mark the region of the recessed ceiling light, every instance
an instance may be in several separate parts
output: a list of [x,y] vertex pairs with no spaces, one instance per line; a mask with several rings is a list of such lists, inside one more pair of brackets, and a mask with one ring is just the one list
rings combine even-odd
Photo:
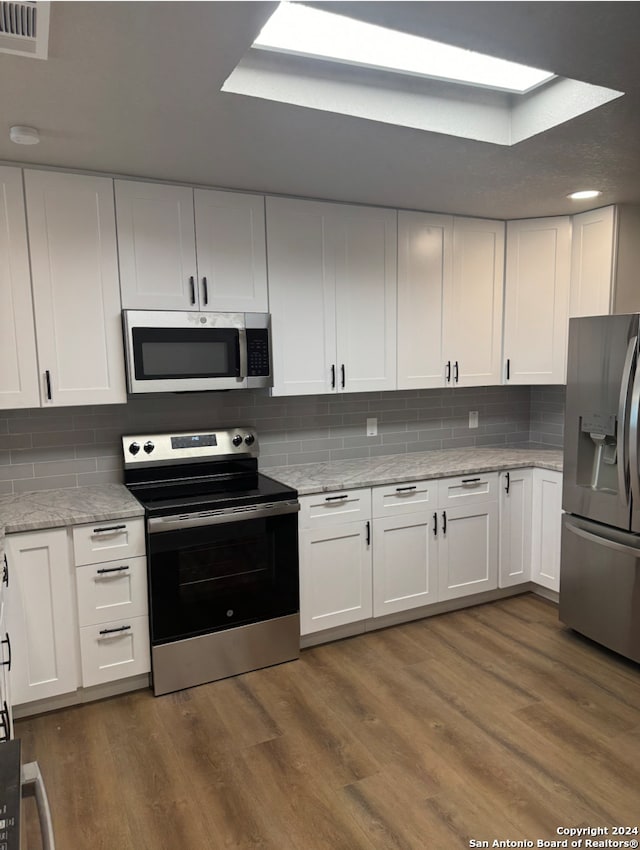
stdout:
[[408,74],[521,94],[525,93],[555,77],[552,72],[533,68],[468,50],[308,7],[299,3],[281,2],[254,42],[254,48],[310,57],[393,72]]
[[580,190],[567,195],[567,198],[574,200],[580,200],[591,199],[597,197],[603,193],[599,190]]
[[40,139],[39,132],[36,128],[16,125],[11,127],[9,132],[10,140],[16,144],[29,145],[39,144]]

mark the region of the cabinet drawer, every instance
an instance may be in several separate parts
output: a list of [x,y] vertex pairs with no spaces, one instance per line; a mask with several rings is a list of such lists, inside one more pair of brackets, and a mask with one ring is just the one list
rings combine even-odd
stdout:
[[73,527],[73,540],[76,565],[93,564],[100,562],[145,555],[145,544],[144,519],[141,517],[132,519],[97,522]]
[[371,518],[371,491],[369,487],[355,490],[343,490],[300,497],[300,508],[299,523],[301,528],[318,528],[353,521],[364,521]]
[[374,517],[384,517],[397,516],[426,510],[437,510],[437,497],[438,489],[436,480],[393,484],[376,487],[372,489],[372,512]]
[[441,479],[438,483],[438,497],[439,507],[445,509],[460,506],[470,505],[498,500],[498,472],[481,474],[471,474],[463,476]]
[[76,579],[79,623],[80,627],[104,623],[125,617],[135,617],[144,616],[148,613],[147,592],[146,557],[134,557],[126,560],[84,565],[76,569]]
[[80,636],[82,671],[82,685],[87,687],[150,672],[149,632],[148,617],[144,616],[120,620],[98,625],[86,626],[80,629]]

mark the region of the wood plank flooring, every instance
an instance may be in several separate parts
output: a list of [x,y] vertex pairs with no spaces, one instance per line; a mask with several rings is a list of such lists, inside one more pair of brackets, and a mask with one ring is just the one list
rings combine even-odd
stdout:
[[[145,691],[17,722],[26,760],[37,758],[47,782],[59,850],[367,850],[453,850],[470,846],[470,840],[558,840],[557,826],[640,826],[640,669],[559,625],[556,606],[529,594],[305,650],[298,661],[156,699]],[[38,848],[36,821],[30,809],[26,848]]]

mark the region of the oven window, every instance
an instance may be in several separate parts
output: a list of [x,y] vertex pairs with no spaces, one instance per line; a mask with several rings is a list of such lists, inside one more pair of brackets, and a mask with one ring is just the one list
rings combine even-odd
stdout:
[[240,374],[239,351],[239,333],[237,329],[221,328],[195,328],[191,329],[157,328],[132,328],[136,380],[146,380],[179,378],[236,377]]
[[149,574],[152,641],[157,644],[297,612],[299,607],[297,529],[297,514],[286,515],[149,535]]

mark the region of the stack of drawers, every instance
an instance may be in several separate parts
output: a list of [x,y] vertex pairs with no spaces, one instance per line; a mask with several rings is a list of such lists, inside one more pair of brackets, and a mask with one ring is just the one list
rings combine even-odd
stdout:
[[137,518],[125,520],[77,526],[72,529],[76,579],[82,674],[82,686],[88,687],[149,672],[150,666],[146,561],[145,552],[144,519]]

